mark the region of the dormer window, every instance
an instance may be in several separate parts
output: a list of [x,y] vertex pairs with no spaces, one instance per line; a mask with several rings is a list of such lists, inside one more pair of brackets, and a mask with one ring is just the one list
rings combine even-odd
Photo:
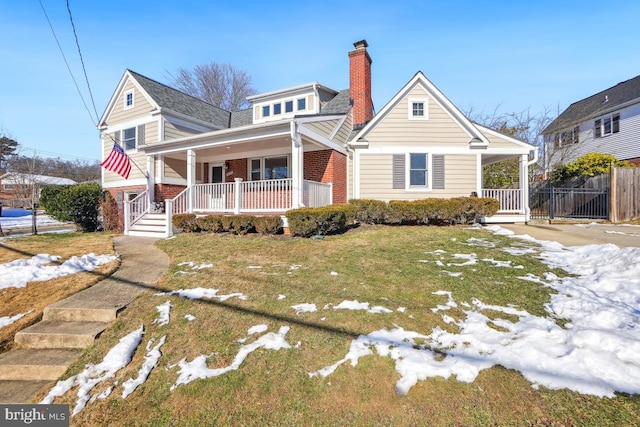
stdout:
[[134,93],[132,89],[131,91],[129,91],[125,92],[125,101],[124,108],[127,109],[132,108],[134,105]]
[[306,98],[299,98],[297,101],[297,110],[305,110],[306,108]]
[[262,107],[262,116],[265,117],[269,117],[270,115],[270,106],[268,105]]
[[293,101],[286,101],[285,104],[285,113],[288,113],[293,112]]

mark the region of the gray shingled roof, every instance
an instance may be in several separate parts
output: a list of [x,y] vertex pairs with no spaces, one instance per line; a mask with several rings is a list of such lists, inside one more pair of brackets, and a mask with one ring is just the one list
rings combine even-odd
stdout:
[[338,92],[338,94],[322,108],[321,114],[346,114],[351,107],[350,90],[346,89]]
[[128,70],[143,88],[155,101],[161,108],[165,108],[212,124],[218,127],[225,128],[229,128],[231,113],[225,110],[210,104],[137,73],[130,70]]
[[629,101],[640,98],[640,75],[629,80],[625,81],[582,100],[576,102],[572,104],[555,119],[543,132],[545,134],[565,130],[578,124],[588,119],[596,117],[605,110],[610,110]]
[[251,125],[253,123],[253,119],[252,115],[253,111],[251,108],[248,109],[231,112],[231,118],[230,127],[233,128],[247,125]]

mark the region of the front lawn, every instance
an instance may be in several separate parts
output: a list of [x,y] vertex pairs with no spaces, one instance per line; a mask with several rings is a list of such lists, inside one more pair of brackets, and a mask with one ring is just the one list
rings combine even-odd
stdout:
[[[553,291],[536,280],[522,280],[523,276],[542,278],[548,271],[562,277],[568,274],[545,266],[536,257],[536,244],[461,227],[369,227],[319,240],[269,236],[237,236],[214,234],[180,235],[156,244],[170,255],[171,267],[159,282],[157,291],[146,293],[135,300],[65,376],[79,374],[87,364],[98,364],[120,339],[143,325],[145,333],[129,364],[90,392],[96,396],[115,385],[112,392],[93,400],[71,420],[73,425],[146,425],[150,426],[255,425],[461,425],[478,426],[501,425],[637,425],[640,421],[640,397],[620,394],[608,399],[570,391],[535,387],[518,371],[497,366],[479,370],[476,377],[462,382],[469,370],[450,369],[408,385],[413,368],[397,363],[411,357],[433,357],[434,366],[448,358],[447,348],[434,344],[432,332],[457,333],[468,314],[488,317],[484,334],[503,331],[520,318],[535,319],[548,317],[544,307]],[[136,377],[147,353],[162,337],[166,337],[157,366],[137,389],[122,399],[122,382]],[[210,298],[190,299],[174,294],[154,295],[187,289],[196,296],[208,292]],[[76,388],[54,401],[76,407]],[[169,323],[160,322],[160,306],[170,301]],[[403,333],[414,334],[411,338],[399,339]],[[564,325],[566,319],[555,319],[555,324]],[[354,345],[363,340],[371,345]]]

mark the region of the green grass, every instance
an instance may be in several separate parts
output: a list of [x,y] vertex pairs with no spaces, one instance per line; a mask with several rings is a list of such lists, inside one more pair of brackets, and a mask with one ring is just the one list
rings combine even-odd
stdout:
[[[309,378],[308,373],[336,362],[346,355],[353,337],[396,325],[428,335],[435,326],[455,330],[455,326],[445,324],[431,309],[448,301],[446,296],[432,294],[441,290],[451,292],[456,302],[471,302],[475,297],[488,305],[514,305],[535,315],[546,316],[543,305],[548,302],[550,289],[516,278],[530,273],[540,276],[549,269],[532,256],[511,256],[498,248],[525,243],[481,231],[454,227],[362,227],[348,233],[319,240],[280,237],[183,234],[156,244],[171,256],[171,266],[156,287],[161,290],[201,287],[220,289],[219,294],[243,292],[247,299],[193,301],[173,296],[153,296],[152,292],[139,297],[66,374],[80,373],[86,363],[97,363],[120,338],[144,323],[146,334],[131,364],[116,375],[119,383],[137,374],[148,339],[168,335],[159,364],[145,383],[124,401],[119,386],[109,398],[93,402],[72,420],[72,425],[171,425],[190,426],[213,425],[458,425],[463,426],[528,425],[552,426],[561,425],[621,426],[639,424],[640,398],[621,395],[609,400],[565,391],[536,390],[517,372],[498,367],[483,371],[472,384],[436,378],[420,382],[405,396],[397,396],[394,386],[399,377],[390,358],[362,357],[356,367],[343,366],[326,378]],[[240,369],[218,377],[197,381],[168,390],[177,378],[177,367],[169,367],[184,358],[190,361],[198,355],[216,353],[207,361],[210,368],[227,366],[233,360],[249,327],[265,322],[274,333],[284,324],[292,327],[285,339],[295,348],[277,351],[262,349],[250,354]],[[393,309],[393,314],[372,314],[360,311],[323,309],[326,304],[337,304],[344,300],[356,300]],[[453,258],[455,254],[476,254],[478,259],[495,259],[525,268],[498,268],[487,262],[458,267],[445,264],[464,262]],[[174,304],[169,325],[160,327],[152,323],[157,316],[155,307],[168,299]],[[176,274],[179,262],[214,263],[214,267],[188,275]],[[315,302],[318,312],[296,315],[291,305]],[[74,390],[55,402],[75,405]],[[484,312],[491,318],[516,319],[494,311]],[[448,311],[451,316],[462,320],[464,314],[460,308]],[[481,246],[468,244],[471,238],[483,239]],[[197,321],[186,322],[185,314],[196,315]],[[443,270],[463,273],[454,278]],[[108,384],[103,384],[93,390],[100,393]]]

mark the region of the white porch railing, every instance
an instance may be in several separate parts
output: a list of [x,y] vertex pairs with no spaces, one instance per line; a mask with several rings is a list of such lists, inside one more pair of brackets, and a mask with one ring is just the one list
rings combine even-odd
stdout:
[[[293,187],[293,179],[284,179],[253,181],[244,181],[239,179],[232,183],[198,184],[186,189],[172,200],[165,200],[165,212],[173,214],[192,212],[232,213],[237,214],[245,212],[280,212],[295,208],[292,201]],[[332,185],[323,183],[305,180],[303,184],[302,202],[305,207],[318,207],[332,204]]]
[[482,197],[497,199],[500,204],[499,213],[523,213],[524,211],[522,200],[522,189],[482,189]]
[[147,213],[149,212],[149,206],[150,208],[148,192],[149,191],[145,190],[133,199],[129,201],[124,201],[124,228],[126,233],[130,228],[130,226],[134,224]]

